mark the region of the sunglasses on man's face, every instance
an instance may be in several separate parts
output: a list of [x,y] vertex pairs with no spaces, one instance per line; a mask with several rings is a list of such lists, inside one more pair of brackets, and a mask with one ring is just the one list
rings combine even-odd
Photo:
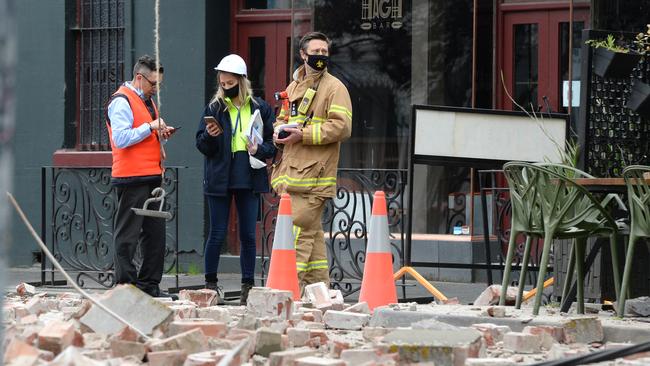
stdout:
[[152,87],[161,86],[162,86],[162,82],[153,82],[144,75],[145,74],[140,73],[139,75],[141,75]]

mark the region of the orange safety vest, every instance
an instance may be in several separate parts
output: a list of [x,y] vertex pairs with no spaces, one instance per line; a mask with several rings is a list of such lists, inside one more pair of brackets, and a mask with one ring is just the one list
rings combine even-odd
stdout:
[[[152,131],[150,135],[138,143],[132,145],[125,148],[117,148],[113,142],[110,121],[106,121],[107,126],[112,149],[112,177],[128,177],[158,175],[162,174],[161,160],[160,143],[156,135],[156,131]],[[154,120],[141,97],[126,86],[122,86],[113,94],[113,98],[117,95],[121,94],[127,97],[133,116],[133,123],[132,128],[137,128],[143,124]],[[156,119],[158,115],[157,108],[154,103],[154,107]]]

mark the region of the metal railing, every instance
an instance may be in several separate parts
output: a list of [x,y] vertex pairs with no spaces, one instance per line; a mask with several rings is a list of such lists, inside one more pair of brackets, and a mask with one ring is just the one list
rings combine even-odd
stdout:
[[[41,167],[41,174],[41,238],[48,246],[53,255],[70,274],[74,274],[77,284],[82,287],[88,287],[85,281],[89,280],[102,287],[109,288],[115,284],[113,265],[114,256],[113,243],[113,222],[117,209],[117,196],[114,188],[110,183],[111,168],[103,167]],[[165,260],[165,273],[175,271],[177,288],[178,284],[178,205],[179,182],[178,177],[179,167],[166,167],[163,187],[167,193],[164,210],[171,212],[173,217],[167,222]],[[56,276],[57,271],[53,264],[47,262],[47,258],[41,254],[41,283],[45,285],[61,285]],[[137,264],[142,260],[139,252],[135,255]]]

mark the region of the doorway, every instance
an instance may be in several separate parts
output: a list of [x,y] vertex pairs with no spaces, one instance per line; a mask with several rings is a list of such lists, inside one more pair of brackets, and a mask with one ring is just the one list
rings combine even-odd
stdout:
[[[498,40],[499,58],[497,64],[496,87],[497,107],[501,109],[512,110],[517,108],[504,91],[504,86],[516,102],[527,110],[562,112],[567,112],[568,98],[563,98],[568,87],[569,52],[572,60],[572,93],[576,101],[575,93],[579,93],[578,81],[580,77],[580,53],[582,41],[581,31],[589,25],[589,3],[581,3],[574,5],[573,18],[573,34],[572,49],[569,51],[569,26],[570,14],[567,4],[548,3],[535,5],[500,6],[500,28]],[[503,83],[500,79],[503,72]]]
[[[272,108],[277,116],[282,101],[276,101],[274,97],[275,92],[283,91],[289,83],[293,70],[298,66],[292,63],[292,58],[297,51],[296,47],[300,36],[311,28],[311,14],[306,7],[291,9],[291,1],[231,0],[231,36],[230,40],[232,52],[241,56],[246,62],[248,70],[248,78],[251,82],[254,96],[263,98]],[[234,201],[231,205],[230,220],[227,233],[228,253],[237,255],[240,253],[238,224]],[[267,225],[265,232],[273,232],[272,221],[264,222],[260,212],[265,212],[265,205],[274,203],[262,200],[257,226],[257,251],[259,255],[266,239],[262,237],[262,225]],[[294,38],[292,48],[292,31],[297,39]],[[303,4],[298,0],[297,5]]]

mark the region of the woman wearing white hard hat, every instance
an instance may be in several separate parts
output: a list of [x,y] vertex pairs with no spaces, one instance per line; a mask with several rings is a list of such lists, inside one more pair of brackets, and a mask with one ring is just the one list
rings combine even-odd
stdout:
[[[248,292],[253,285],[256,254],[256,223],[259,207],[260,194],[269,191],[268,177],[265,161],[274,157],[276,149],[272,141],[274,116],[272,109],[263,99],[252,96],[251,84],[247,77],[247,68],[243,59],[238,55],[232,54],[223,58],[216,67],[218,87],[215,94],[205,108],[196,133],[196,147],[204,156],[204,171],[203,190],[209,205],[210,228],[205,250],[205,272],[206,288],[217,290],[217,276],[221,248],[224,242],[229,219],[230,205],[233,198],[237,207],[241,248],[240,259],[242,278],[242,290],[241,305],[246,303]],[[256,143],[255,138],[250,138],[249,130],[252,117],[258,109],[263,123],[262,143]]]

